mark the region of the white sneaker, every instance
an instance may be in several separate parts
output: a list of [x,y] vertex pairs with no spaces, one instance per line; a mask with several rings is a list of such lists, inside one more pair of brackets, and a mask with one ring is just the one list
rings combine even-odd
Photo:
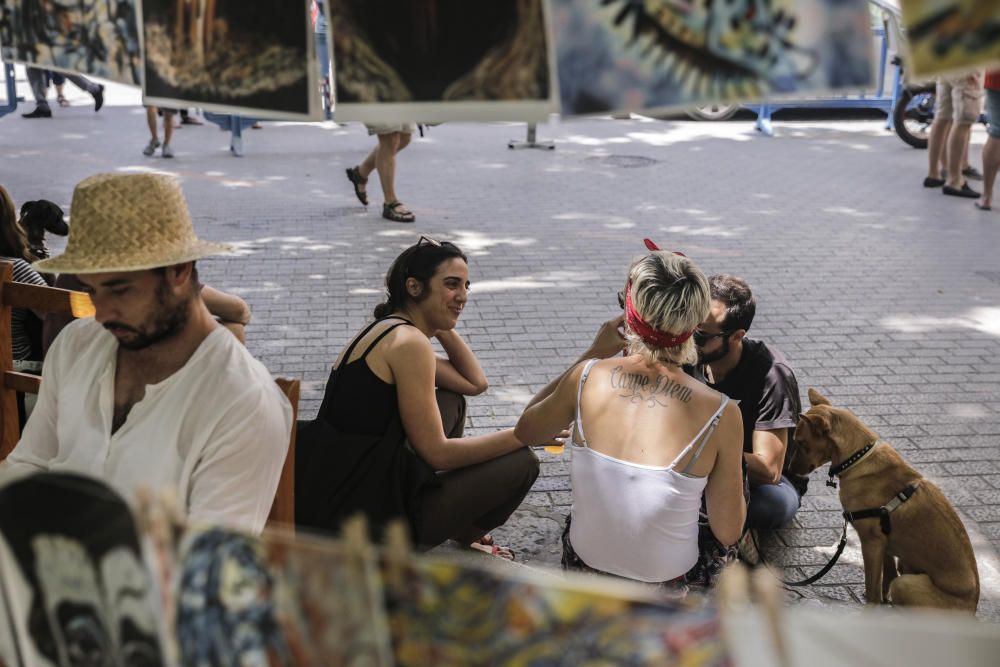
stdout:
[[162,148],[162,157],[167,158],[173,158],[174,154],[171,147],[166,143]]
[[156,139],[151,139],[148,144],[143,150],[143,154],[146,156],[152,156],[157,148],[160,147],[160,142]]

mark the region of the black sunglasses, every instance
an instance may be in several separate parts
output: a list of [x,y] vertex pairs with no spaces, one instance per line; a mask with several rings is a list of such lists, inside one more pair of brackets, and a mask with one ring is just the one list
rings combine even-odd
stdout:
[[697,346],[703,346],[710,340],[714,338],[727,336],[733,333],[733,331],[723,331],[716,333],[706,333],[699,329],[695,329],[692,336],[694,341]]

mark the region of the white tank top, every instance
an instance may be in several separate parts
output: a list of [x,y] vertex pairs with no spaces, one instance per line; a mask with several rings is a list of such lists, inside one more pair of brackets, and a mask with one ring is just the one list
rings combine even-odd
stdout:
[[[570,540],[578,556],[590,567],[626,578],[652,583],[664,582],[685,574],[698,560],[698,515],[707,478],[683,475],[694,464],[714,431],[729,399],[722,394],[720,407],[669,466],[657,467],[624,461],[593,450],[587,445],[580,410],[580,401],[585,382],[596,359],[591,359],[586,364],[579,383],[576,406],[576,426],[581,442],[572,441],[571,479],[573,499]],[[697,444],[697,449],[685,469],[679,473],[673,467]]]

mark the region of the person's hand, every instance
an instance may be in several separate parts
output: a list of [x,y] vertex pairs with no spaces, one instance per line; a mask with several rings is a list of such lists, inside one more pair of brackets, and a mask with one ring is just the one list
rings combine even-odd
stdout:
[[568,429],[564,429],[545,442],[537,443],[533,443],[529,446],[533,448],[556,447],[561,447],[565,445],[567,440],[572,436]]
[[627,343],[623,331],[625,317],[624,313],[603,323],[598,331],[585,356],[589,358],[609,358],[618,354],[624,349]]

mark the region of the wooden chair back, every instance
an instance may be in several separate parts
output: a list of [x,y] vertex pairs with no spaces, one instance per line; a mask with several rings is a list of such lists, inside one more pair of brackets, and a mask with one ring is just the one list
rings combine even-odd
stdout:
[[295,451],[297,428],[298,405],[300,394],[300,383],[299,379],[277,378],[275,381],[291,403],[292,409],[292,426],[288,450],[281,474],[277,491],[268,519],[268,526],[280,525],[284,529],[293,530],[295,518],[294,510],[295,504],[294,490],[295,484]]
[[0,460],[4,460],[17,443],[20,437],[16,392],[38,393],[41,379],[37,376],[13,371],[11,321],[12,307],[28,308],[38,312],[66,313],[78,317],[88,317],[94,314],[93,304],[87,294],[70,290],[13,282],[13,263],[0,261]]

